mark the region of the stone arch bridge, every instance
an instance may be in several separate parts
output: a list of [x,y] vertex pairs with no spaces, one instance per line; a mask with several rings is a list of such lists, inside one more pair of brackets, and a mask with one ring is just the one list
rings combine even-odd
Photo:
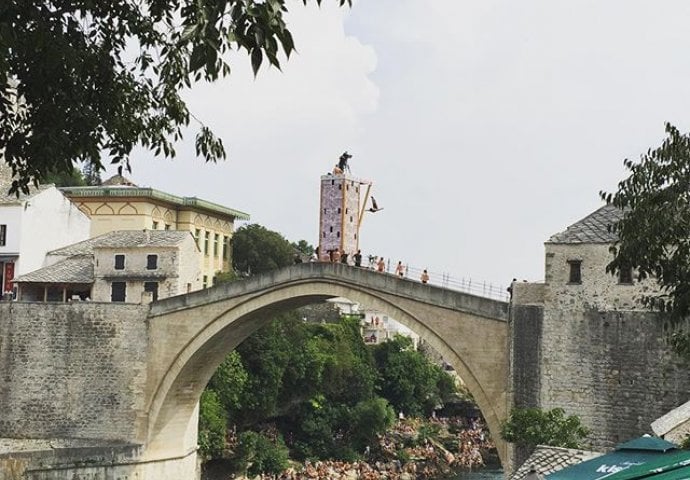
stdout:
[[[138,446],[135,450],[113,454],[117,458],[129,456],[129,463],[139,465],[138,478],[160,478],[175,471],[175,478],[194,478],[196,461],[197,405],[205,385],[226,355],[279,312],[341,296],[391,316],[421,336],[449,362],[463,379],[485,417],[504,464],[507,460],[507,445],[501,441],[497,430],[509,412],[509,332],[507,303],[340,264],[306,263],[259,275],[249,279],[159,301],[149,305],[80,304],[62,305],[12,303],[0,306],[0,329],[0,371],[11,373],[0,380],[0,408],[8,414],[0,424],[0,437],[49,438],[95,438]],[[16,383],[28,374],[42,386]],[[27,459],[27,472],[33,464]]]

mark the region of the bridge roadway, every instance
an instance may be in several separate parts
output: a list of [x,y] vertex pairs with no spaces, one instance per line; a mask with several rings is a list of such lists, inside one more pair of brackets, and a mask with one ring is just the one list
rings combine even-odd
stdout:
[[151,461],[188,456],[196,447],[198,401],[206,384],[225,356],[251,334],[270,321],[273,314],[337,297],[345,297],[366,307],[384,312],[409,328],[430,344],[453,366],[465,383],[485,417],[503,464],[507,461],[507,446],[500,438],[499,429],[509,410],[509,336],[507,303],[342,264],[305,263],[255,276],[249,279],[162,300],[152,304],[149,313],[148,369],[146,382],[145,407],[147,414],[145,457]]

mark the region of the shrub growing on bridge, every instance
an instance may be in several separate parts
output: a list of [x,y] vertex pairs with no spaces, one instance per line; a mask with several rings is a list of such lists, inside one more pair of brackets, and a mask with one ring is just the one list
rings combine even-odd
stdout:
[[545,411],[538,408],[527,408],[523,409],[513,409],[508,420],[502,425],[501,435],[504,440],[531,449],[539,445],[546,445],[567,448],[582,448],[582,442],[589,433],[588,429],[582,425],[579,417],[572,415],[566,417],[564,410],[560,408]]

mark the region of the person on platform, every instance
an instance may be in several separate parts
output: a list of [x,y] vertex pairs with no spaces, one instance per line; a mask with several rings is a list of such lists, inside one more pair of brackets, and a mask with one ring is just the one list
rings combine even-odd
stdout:
[[386,264],[385,266],[385,261],[383,257],[379,257],[379,259],[377,265],[377,270],[382,273],[385,272]]

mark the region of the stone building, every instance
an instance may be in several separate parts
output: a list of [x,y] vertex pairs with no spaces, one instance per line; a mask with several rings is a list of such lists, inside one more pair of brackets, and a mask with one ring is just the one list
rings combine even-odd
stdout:
[[91,236],[95,237],[104,233],[117,230],[178,230],[192,233],[202,254],[199,260],[203,288],[212,286],[217,272],[225,272],[231,270],[231,238],[234,231],[234,220],[250,220],[248,214],[195,197],[181,197],[146,187],[139,187],[124,177],[117,175],[107,180],[100,186],[78,187],[65,187],[60,190],[77,205],[79,209],[91,218]]
[[513,399],[516,407],[563,408],[567,414],[577,414],[592,432],[589,438],[595,449],[608,449],[621,442],[650,432],[650,424],[656,418],[686,401],[690,395],[690,380],[685,366],[672,352],[667,342],[663,315],[644,309],[637,300],[641,293],[657,288],[652,281],[639,282],[631,269],[615,276],[606,272],[606,266],[613,257],[608,248],[618,239],[607,228],[621,217],[621,212],[612,206],[604,206],[551,238],[545,244],[545,283],[513,283],[511,306]]
[[31,187],[28,193],[8,194],[12,181],[11,168],[0,159],[0,294],[14,294],[14,278],[41,267],[48,251],[89,238],[90,219],[80,211],[53,185],[42,185],[38,187]]
[[46,260],[47,266],[16,278],[19,288],[19,299],[27,301],[54,301],[83,300],[88,299],[99,302],[114,302],[141,303],[145,292],[149,293],[151,301],[201,289],[199,262],[200,252],[192,235],[183,231],[115,231],[75,244],[49,252]]

